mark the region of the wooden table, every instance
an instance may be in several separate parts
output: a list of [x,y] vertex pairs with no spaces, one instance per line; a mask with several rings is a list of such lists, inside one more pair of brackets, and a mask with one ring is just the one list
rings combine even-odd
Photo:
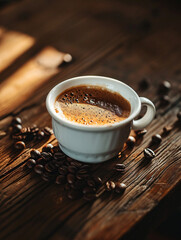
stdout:
[[[139,239],[143,237],[172,212],[177,209],[181,201],[180,166],[181,149],[180,130],[176,115],[181,107],[181,66],[180,62],[181,50],[181,34],[180,27],[181,21],[180,6],[177,0],[174,5],[162,0],[153,2],[147,1],[66,1],[24,0],[10,4],[0,10],[0,107],[0,122],[1,136],[4,130],[6,135],[0,137],[0,177],[1,181],[0,198],[0,239],[112,239]],[[8,129],[14,115],[22,118],[24,127],[36,124],[40,127],[51,126],[51,119],[45,108],[45,98],[50,89],[59,82],[71,77],[90,74],[109,76],[120,80],[126,83],[136,90],[140,96],[145,96],[151,99],[157,107],[157,116],[147,129],[148,131],[141,143],[136,144],[132,151],[125,151],[121,158],[107,162],[97,167],[94,173],[102,177],[104,183],[110,179],[126,183],[127,188],[124,194],[116,197],[105,192],[103,187],[100,195],[94,202],[87,202],[82,199],[70,200],[66,198],[63,188],[51,183],[46,183],[25,167],[31,148],[40,149],[48,142],[56,143],[54,136],[47,140],[43,140],[38,143],[30,142],[22,152],[15,151]],[[161,134],[164,126],[173,126],[172,130],[168,135],[164,136],[161,144],[155,149],[156,157],[146,165],[143,155],[143,149],[149,146],[152,135]],[[158,85],[165,80],[169,81],[172,86],[169,96],[172,101],[165,107],[159,107]],[[113,167],[118,162],[125,163],[127,172],[123,175],[114,174]],[[144,91],[139,89],[138,84],[144,76],[150,80],[150,87]],[[61,64],[66,53],[70,53],[73,57],[73,61],[68,64]]]

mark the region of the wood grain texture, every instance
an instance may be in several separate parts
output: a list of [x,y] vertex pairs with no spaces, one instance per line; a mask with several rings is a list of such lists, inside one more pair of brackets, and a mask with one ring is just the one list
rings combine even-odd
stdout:
[[[1,85],[0,92],[1,112],[0,130],[6,131],[7,135],[0,139],[0,239],[7,239],[67,239],[144,239],[145,235],[180,205],[181,175],[180,163],[181,155],[181,141],[180,136],[181,130],[177,121],[176,115],[180,108],[181,88],[180,42],[181,38],[180,27],[181,20],[179,6],[161,0],[153,3],[146,1],[135,2],[131,1],[85,1],[53,1],[51,5],[46,1],[23,0],[7,6],[0,12],[1,24],[2,28],[35,40],[34,45],[29,48],[25,48],[13,57],[10,50],[5,51],[8,57],[0,76]],[[52,183],[45,183],[34,173],[27,169],[25,165],[30,153],[31,148],[40,149],[48,142],[56,144],[57,142],[54,136],[47,140],[29,143],[24,151],[20,152],[15,151],[9,133],[8,128],[13,116],[18,115],[22,118],[24,127],[36,124],[40,127],[51,126],[51,119],[45,108],[45,98],[49,90],[56,84],[70,77],[87,74],[95,74],[113,77],[127,83],[141,95],[150,98],[157,107],[157,116],[147,129],[147,133],[142,140],[138,141],[132,150],[125,148],[118,159],[92,166],[95,175],[102,177],[104,183],[110,179],[125,182],[128,186],[124,195],[116,197],[104,191],[104,187],[100,188],[98,200],[88,203],[81,199],[73,201],[67,199],[63,188]],[[173,126],[173,130],[163,138],[161,145],[157,148],[151,147],[156,153],[156,157],[149,163],[145,162],[143,156],[143,150],[150,145],[151,136],[157,133],[162,134],[163,126]],[[171,103],[163,108],[159,106],[158,86],[164,79],[171,82],[172,87],[169,94]],[[117,162],[124,163],[126,167],[126,173],[122,176],[112,170]],[[137,85],[144,76],[150,80],[150,87],[143,92]],[[73,64],[61,65],[63,54],[69,52],[73,57]],[[13,91],[17,83],[21,83],[19,89]],[[11,93],[15,102],[6,94]],[[3,46],[0,42],[0,53]],[[32,68],[37,71],[32,74]]]

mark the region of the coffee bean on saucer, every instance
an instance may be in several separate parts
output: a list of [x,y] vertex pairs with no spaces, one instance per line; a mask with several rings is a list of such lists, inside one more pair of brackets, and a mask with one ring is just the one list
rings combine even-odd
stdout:
[[31,157],[36,160],[40,158],[41,158],[41,154],[38,150],[32,149],[30,152]]
[[115,189],[115,183],[112,181],[107,181],[106,184],[106,189],[107,191],[111,191]]
[[181,112],[180,110],[177,114],[178,123],[179,122],[181,122]]
[[144,155],[145,159],[150,160],[154,158],[156,156],[154,151],[148,148],[147,148],[145,149],[144,150]]
[[19,141],[15,143],[15,147],[17,150],[21,150],[25,149],[26,146],[24,142],[23,141]]
[[126,184],[118,182],[117,182],[115,186],[115,192],[118,193],[123,193],[126,189]]
[[53,130],[51,128],[47,127],[46,126],[43,130],[44,134],[47,136],[49,136],[53,134]]
[[36,161],[34,159],[30,158],[27,162],[26,164],[28,168],[34,168],[35,164],[36,166]]
[[14,117],[12,121],[11,125],[18,125],[16,124],[21,125],[22,123],[22,121],[20,117]]
[[20,133],[22,128],[22,125],[18,124],[14,124],[16,125],[13,125],[13,131],[12,129],[13,133]]
[[170,104],[170,100],[169,96],[165,95],[161,97],[160,100],[160,105],[162,106],[166,106]]
[[34,167],[34,171],[38,174],[42,174],[44,169],[43,165],[38,164]]
[[133,136],[129,136],[126,142],[127,146],[130,148],[134,147],[134,146],[136,142],[136,140]]
[[44,138],[45,134],[43,131],[39,131],[37,134],[37,138],[38,140],[42,140]]
[[155,144],[160,144],[162,140],[162,137],[158,134],[156,134],[152,136],[152,143]]
[[139,137],[143,137],[147,132],[147,130],[145,129],[141,130],[139,130],[135,131],[136,135]]
[[150,84],[148,79],[147,78],[143,78],[139,83],[139,87],[141,90],[145,90],[149,88]]
[[159,85],[158,92],[160,94],[166,94],[170,91],[171,87],[171,86],[170,82],[166,81],[164,81]]
[[119,163],[115,165],[115,169],[117,172],[124,173],[125,172],[125,168],[126,168],[124,164],[119,164]]

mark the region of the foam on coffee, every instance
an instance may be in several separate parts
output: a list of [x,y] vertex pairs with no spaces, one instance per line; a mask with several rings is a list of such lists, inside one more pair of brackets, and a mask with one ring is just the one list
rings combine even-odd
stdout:
[[103,125],[112,124],[116,122],[119,122],[127,118],[130,114],[131,107],[129,102],[118,93],[114,92],[98,86],[86,85],[82,85],[67,89],[58,96],[55,101],[55,110],[58,115],[65,118],[70,121],[75,122],[79,124],[90,125]]

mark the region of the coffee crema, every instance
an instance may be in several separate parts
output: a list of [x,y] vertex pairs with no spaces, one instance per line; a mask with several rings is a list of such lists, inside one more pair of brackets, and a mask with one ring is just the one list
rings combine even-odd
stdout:
[[59,95],[57,97],[55,101],[55,110],[58,115],[65,118],[70,121],[80,124],[89,125],[108,125],[116,123],[121,121],[129,117],[131,109],[130,103],[122,96],[118,93],[109,90],[100,86],[88,85],[82,85],[78,86],[74,86],[64,91]]

